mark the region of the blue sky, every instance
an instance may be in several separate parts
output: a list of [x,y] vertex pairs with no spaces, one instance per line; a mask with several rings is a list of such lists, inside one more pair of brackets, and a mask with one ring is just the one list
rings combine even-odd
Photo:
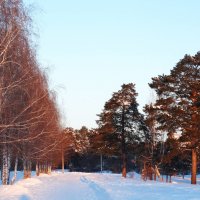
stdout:
[[29,4],[33,4],[35,8],[32,13],[34,22],[35,30],[39,35],[36,40],[38,47],[38,60],[44,68],[48,67],[48,72],[51,88],[57,91],[58,101],[62,116],[64,126],[71,126],[75,128],[79,128],[83,125],[90,127],[96,127],[96,114],[99,114],[103,108],[105,102],[110,99],[113,92],[118,91],[123,83],[128,83],[132,82],[136,84],[136,89],[139,94],[138,98],[139,108],[141,112],[143,106],[151,101],[151,92],[148,85],[152,77],[162,74],[167,74],[185,54],[194,54],[200,50],[200,28],[199,24],[200,16],[200,1],[196,0],[185,1],[181,0],[103,0],[99,1],[95,0],[59,0],[55,1],[45,0],[25,0]]

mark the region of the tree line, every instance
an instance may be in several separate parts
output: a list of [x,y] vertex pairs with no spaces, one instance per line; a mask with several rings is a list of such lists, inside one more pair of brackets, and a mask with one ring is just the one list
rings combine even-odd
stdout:
[[[47,76],[37,61],[36,51],[32,39],[31,18],[22,0],[0,0],[0,7],[0,122],[0,155],[1,179],[3,184],[12,184],[16,178],[17,169],[24,169],[24,178],[31,177],[31,171],[34,167],[38,176],[41,173],[50,173],[52,167],[65,169],[65,164],[72,171],[90,171],[109,170],[115,172],[121,172],[123,177],[127,176],[127,171],[135,170],[141,173],[146,164],[158,167],[162,175],[170,176],[176,173],[184,175],[191,172],[191,183],[196,185],[196,175],[198,171],[199,144],[200,98],[200,52],[193,56],[185,55],[167,75],[161,75],[154,77],[149,85],[156,93],[156,100],[149,105],[145,105],[142,113],[138,111],[137,94],[134,83],[123,84],[119,90],[113,93],[110,99],[106,102],[102,112],[98,115],[97,128],[91,130],[84,126],[79,130],[68,127],[63,129],[60,125],[60,118],[56,102],[55,92],[49,89]],[[10,177],[10,169],[15,171],[14,176]]]
[[[153,166],[160,170],[161,174],[166,175],[167,179],[175,174],[180,174],[184,177],[185,174],[191,174],[191,183],[196,185],[196,177],[198,170],[198,162],[200,142],[200,62],[200,52],[193,56],[186,55],[181,59],[171,71],[169,75],[161,75],[154,77],[149,85],[155,92],[157,98],[153,102],[144,106],[143,110],[143,114],[138,111],[137,94],[134,83],[123,84],[120,90],[113,93],[112,97],[106,102],[103,110],[98,116],[97,124],[98,128],[86,131],[85,133],[87,140],[87,147],[84,151],[76,152],[71,150],[72,154],[67,157],[69,163],[74,166],[74,170],[99,171],[102,167],[102,155],[104,162],[103,161],[104,169],[118,172],[122,171],[122,176],[126,178],[126,171],[135,170],[141,173],[146,164]],[[82,135],[81,130],[78,134]],[[66,133],[69,131],[65,129]]]
[[[1,176],[2,184],[12,184],[16,178],[17,169],[23,169],[25,178],[30,177],[33,165],[36,166],[37,173],[44,171],[50,171],[52,165],[55,161],[56,155],[61,151],[60,147],[61,139],[61,130],[58,110],[56,104],[56,99],[55,92],[49,90],[47,78],[45,72],[41,70],[36,57],[36,51],[32,39],[31,19],[26,8],[21,0],[1,0],[0,3],[0,85],[0,142]],[[14,177],[10,177],[10,169],[15,169]]]

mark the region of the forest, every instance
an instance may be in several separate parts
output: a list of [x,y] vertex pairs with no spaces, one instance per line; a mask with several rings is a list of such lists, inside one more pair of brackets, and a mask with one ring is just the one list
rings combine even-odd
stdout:
[[[56,92],[49,89],[48,77],[37,59],[37,50],[32,39],[33,32],[32,27],[32,21],[22,1],[6,0],[8,1],[0,1],[0,118],[0,155],[1,179],[4,186],[15,182],[17,170],[24,170],[24,178],[31,178],[31,171],[35,170],[37,175],[44,173],[50,174],[52,169],[59,168],[63,170],[91,172],[108,171],[121,174],[125,178],[128,171],[135,171],[141,174],[142,178],[152,180],[165,175],[167,183],[171,181],[171,176],[191,174],[191,184],[196,184],[196,177],[199,170],[200,123],[200,51],[192,56],[187,54],[177,62],[168,75],[163,74],[152,78],[149,86],[155,93],[156,98],[149,105],[145,105],[142,112],[138,111],[137,93],[134,83],[122,84],[118,91],[114,91],[110,99],[108,99],[98,116],[97,128],[89,129],[85,126],[78,130],[72,127],[61,127],[61,119],[56,101]],[[14,177],[10,176],[10,171],[14,171]]]

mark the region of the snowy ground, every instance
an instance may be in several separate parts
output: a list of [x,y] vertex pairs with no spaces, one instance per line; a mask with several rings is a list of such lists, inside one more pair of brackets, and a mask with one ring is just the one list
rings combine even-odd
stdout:
[[200,200],[200,185],[190,185],[188,179],[184,180],[187,183],[181,182],[181,178],[176,178],[172,184],[168,183],[164,183],[151,181],[141,181],[139,177],[135,175],[134,179],[130,178],[125,179],[121,178],[121,175],[111,174],[102,174],[76,173],[72,173],[68,172],[64,174],[59,172],[55,172],[50,175],[42,175],[38,177],[34,176],[33,178],[24,180],[20,180],[12,186],[0,186],[0,200],[146,200],[144,199],[153,200]]

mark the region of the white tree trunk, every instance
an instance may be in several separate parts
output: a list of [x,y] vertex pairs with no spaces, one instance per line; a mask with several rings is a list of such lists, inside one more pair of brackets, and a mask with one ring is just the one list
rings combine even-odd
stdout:
[[9,174],[10,164],[10,156],[8,152],[8,148],[7,144],[4,144],[3,147],[3,151],[2,149],[3,153],[2,151],[3,154],[2,159],[3,157],[2,164],[2,184],[4,185],[8,185],[9,183],[9,178],[10,172]]
[[15,161],[14,174],[12,180],[11,179],[11,184],[14,184],[15,180],[16,182],[17,173],[18,161],[18,157],[16,157]]

